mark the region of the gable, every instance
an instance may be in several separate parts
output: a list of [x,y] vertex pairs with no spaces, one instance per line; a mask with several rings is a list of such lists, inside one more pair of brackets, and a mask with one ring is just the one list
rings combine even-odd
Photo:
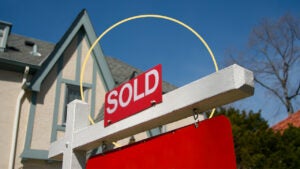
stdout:
[[[87,13],[86,10],[82,10],[74,21],[61,39],[56,45],[53,51],[49,56],[43,63],[41,68],[36,74],[32,80],[30,86],[29,84],[29,88],[33,91],[40,91],[41,85],[48,74],[53,67],[58,61],[63,54],[66,49],[71,42],[80,31],[83,31],[86,35],[87,40],[91,45],[95,41],[97,37],[95,33]],[[108,90],[114,87],[114,82],[108,66],[106,62],[103,54],[101,48],[97,44],[93,51],[95,61],[98,67],[99,71],[103,77],[104,82],[107,89]]]
[[[26,142],[22,158],[32,158],[32,150],[47,151],[49,144],[64,135],[66,117],[67,115],[66,108],[69,101],[80,97],[79,91],[81,66],[86,54],[96,37],[95,33],[85,10],[83,10],[77,17],[60,41],[56,45],[54,49],[47,59],[43,62],[42,66],[35,75],[31,81],[29,88],[32,92],[32,103],[30,111],[30,125],[27,127]],[[105,95],[106,91],[114,87],[114,82],[111,74],[99,44],[94,49],[89,60],[88,60],[83,83],[85,101],[91,106],[90,111],[92,118],[94,118],[102,112]]]

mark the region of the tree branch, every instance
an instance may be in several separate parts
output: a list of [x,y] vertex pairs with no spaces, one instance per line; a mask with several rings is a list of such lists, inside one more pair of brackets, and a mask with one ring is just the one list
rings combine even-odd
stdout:
[[273,62],[270,58],[266,50],[265,49],[261,49],[261,51],[267,60],[268,62],[269,63],[265,65],[270,65],[271,68],[273,72],[278,80],[279,81],[281,82],[282,80],[280,76],[279,72]]
[[294,94],[288,97],[289,100],[290,98],[290,100],[299,95],[300,95],[300,81],[298,85],[298,86]]
[[263,87],[270,91],[277,97],[278,97],[281,102],[285,105],[286,105],[285,102],[285,100],[281,97],[283,96],[279,96],[281,95],[277,92],[278,91],[268,86],[264,83],[259,80],[255,77],[254,76],[254,80]]

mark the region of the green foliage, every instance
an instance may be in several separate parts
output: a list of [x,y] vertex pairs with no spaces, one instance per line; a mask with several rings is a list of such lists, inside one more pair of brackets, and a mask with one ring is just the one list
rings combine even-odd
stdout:
[[240,111],[233,108],[226,109],[222,108],[217,110],[217,114],[224,114],[229,118],[231,122],[234,139],[236,158],[238,169],[295,169],[300,168],[300,128],[296,128],[291,126],[282,134],[275,132],[271,129],[269,127],[266,121],[261,116],[260,112],[255,113],[251,111],[250,112]]

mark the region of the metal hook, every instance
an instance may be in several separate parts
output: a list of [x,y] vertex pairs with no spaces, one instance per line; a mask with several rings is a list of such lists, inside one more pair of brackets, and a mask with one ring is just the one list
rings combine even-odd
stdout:
[[193,110],[193,114],[194,120],[197,120],[199,116],[199,113],[198,108],[194,108]]
[[195,121],[194,126],[195,124],[195,128],[198,128],[198,124],[199,120],[198,121],[199,113],[199,109],[198,108],[194,108],[193,111],[193,116]]

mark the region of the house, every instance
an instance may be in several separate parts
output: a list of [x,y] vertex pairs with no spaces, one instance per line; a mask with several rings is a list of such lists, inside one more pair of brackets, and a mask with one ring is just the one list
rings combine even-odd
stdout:
[[289,127],[291,125],[295,127],[300,127],[300,109],[299,111],[294,113],[290,115],[285,119],[276,124],[271,128],[275,131],[277,131],[283,133],[283,131]]
[[[67,114],[66,105],[75,99],[80,99],[79,82],[81,64],[88,50],[97,37],[90,20],[86,11],[82,10],[59,41],[55,44],[40,40],[12,33],[12,24],[4,21],[0,21],[0,94],[1,100],[0,104],[1,108],[0,115],[0,127],[2,135],[0,138],[0,151],[1,157],[0,164],[0,168],[28,168],[32,169],[37,168],[61,168],[61,161],[48,160],[48,151],[50,143],[64,136],[66,118]],[[99,44],[94,49],[92,55],[87,64],[83,81],[83,85],[85,100],[90,106],[91,109],[90,116],[99,121],[103,119],[103,108],[105,93],[119,84],[127,80],[134,74],[140,71],[116,59],[104,56]],[[193,122],[193,117],[177,122],[157,128],[117,142],[122,145],[128,144],[130,139],[139,140],[158,134],[162,132],[171,130]],[[163,82],[163,92],[165,93],[177,88],[169,83]]]

